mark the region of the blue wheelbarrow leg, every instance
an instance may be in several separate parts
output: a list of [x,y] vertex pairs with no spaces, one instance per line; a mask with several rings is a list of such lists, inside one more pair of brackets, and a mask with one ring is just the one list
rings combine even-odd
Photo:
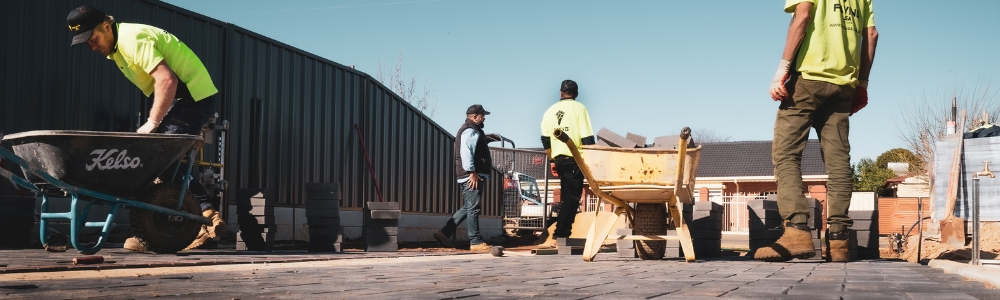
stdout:
[[[86,222],[92,206],[97,203],[92,202],[87,204],[78,214],[77,207],[80,201],[79,196],[75,194],[71,194],[70,212],[60,213],[49,213],[49,207],[48,196],[43,195],[39,225],[40,235],[40,240],[43,244],[47,244],[47,235],[48,221],[51,219],[65,219],[69,220],[70,228],[70,241],[72,246],[81,253],[86,254],[94,254],[102,249],[113,226],[113,220],[120,206],[119,204],[112,204],[104,222]],[[101,228],[101,233],[98,239],[93,246],[84,246],[79,237],[82,232],[82,227],[97,227]]]

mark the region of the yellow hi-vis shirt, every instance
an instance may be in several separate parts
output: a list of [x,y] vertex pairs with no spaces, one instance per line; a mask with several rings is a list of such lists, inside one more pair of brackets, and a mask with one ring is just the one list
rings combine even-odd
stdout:
[[856,87],[858,83],[857,77],[860,68],[861,56],[862,31],[866,28],[875,26],[871,0],[786,0],[785,12],[793,13],[797,4],[808,1],[814,4],[812,13],[813,17],[806,30],[806,34],[798,51],[796,62],[797,69],[805,79],[828,82],[836,85]]
[[108,59],[114,60],[122,73],[148,97],[154,92],[155,80],[150,74],[157,65],[164,60],[180,81],[185,84],[196,102],[213,95],[218,92],[206,68],[197,56],[182,42],[175,36],[159,28],[142,24],[118,23],[117,51],[111,54]]
[[583,104],[573,99],[563,99],[552,105],[544,114],[541,123],[541,136],[549,138],[551,145],[551,158],[561,155],[573,156],[566,144],[553,137],[553,129],[560,128],[577,146],[579,150],[582,145],[582,138],[594,135],[591,124],[588,112]]

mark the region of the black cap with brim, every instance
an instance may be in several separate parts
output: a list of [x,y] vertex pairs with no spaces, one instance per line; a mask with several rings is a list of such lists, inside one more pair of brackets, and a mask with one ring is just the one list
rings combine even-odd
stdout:
[[478,104],[474,104],[468,108],[466,114],[476,114],[489,115],[490,113],[491,112],[485,110],[482,105]]
[[84,5],[72,10],[67,17],[67,21],[69,29],[73,35],[71,42],[71,46],[78,44],[85,43],[92,35],[94,28],[104,22],[105,18],[107,17],[105,13],[96,8]]

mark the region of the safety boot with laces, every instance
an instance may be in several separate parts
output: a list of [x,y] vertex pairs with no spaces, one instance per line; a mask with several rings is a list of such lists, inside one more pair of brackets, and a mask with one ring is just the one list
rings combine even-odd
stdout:
[[835,262],[850,262],[849,249],[849,234],[846,230],[842,232],[829,232],[827,235],[827,243],[828,241],[826,257],[828,261]]
[[779,262],[788,261],[794,258],[803,259],[810,258],[815,256],[815,250],[809,228],[804,224],[798,224],[786,221],[783,234],[776,242],[768,246],[757,249],[754,255],[754,259],[764,261]]

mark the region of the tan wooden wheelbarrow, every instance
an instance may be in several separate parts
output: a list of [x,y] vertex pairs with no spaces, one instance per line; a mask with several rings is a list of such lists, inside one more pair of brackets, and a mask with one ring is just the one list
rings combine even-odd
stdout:
[[[647,148],[628,149],[589,145],[583,146],[580,152],[573,142],[557,128],[552,135],[567,144],[593,192],[603,201],[614,205],[615,217],[602,223],[595,215],[594,222],[588,232],[583,254],[584,261],[593,261],[601,246],[622,216],[626,217],[626,222],[633,231],[633,235],[626,235],[623,239],[637,241],[636,250],[641,259],[663,259],[666,240],[678,240],[684,252],[685,260],[689,262],[696,260],[690,232],[682,217],[679,203],[693,204],[693,194],[700,147],[690,147],[690,129],[685,127],[681,133],[677,149]],[[667,219],[678,234],[674,236],[667,236]]]

